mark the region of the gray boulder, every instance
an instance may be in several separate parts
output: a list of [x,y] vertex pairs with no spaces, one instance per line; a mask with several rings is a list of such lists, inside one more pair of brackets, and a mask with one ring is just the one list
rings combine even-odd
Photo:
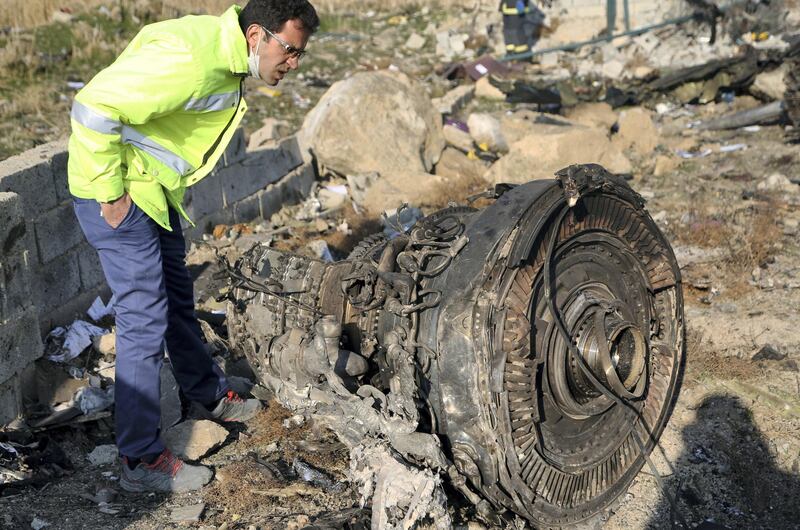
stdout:
[[301,145],[312,150],[321,166],[345,175],[377,171],[381,174],[399,171],[422,173],[431,171],[445,146],[442,130],[442,119],[423,88],[405,74],[387,71],[359,73],[336,83],[324,94],[315,108],[306,116],[299,138]]

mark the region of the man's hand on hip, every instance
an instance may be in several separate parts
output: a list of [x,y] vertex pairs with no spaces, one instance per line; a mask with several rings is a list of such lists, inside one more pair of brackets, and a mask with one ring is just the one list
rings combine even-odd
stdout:
[[128,193],[124,193],[120,198],[108,203],[100,203],[101,207],[101,214],[108,224],[115,229],[119,226],[127,214],[131,206],[131,200]]

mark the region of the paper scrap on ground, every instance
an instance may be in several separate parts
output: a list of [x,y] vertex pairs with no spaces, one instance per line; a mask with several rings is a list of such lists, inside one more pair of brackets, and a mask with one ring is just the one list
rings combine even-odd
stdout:
[[723,153],[733,152],[741,150],[744,150],[748,148],[747,144],[739,143],[735,144],[724,145],[719,148],[719,151]]
[[677,155],[684,159],[703,158],[711,154],[712,150],[707,148],[696,152],[681,150],[680,149],[676,151]]
[[91,338],[95,336],[99,336],[107,334],[108,330],[99,327],[82,320],[77,320],[65,329],[61,327],[52,330],[49,336],[56,338],[65,335],[64,341],[61,350],[46,357],[50,360],[56,362],[66,362],[78,356],[86,348],[91,344]]
[[101,298],[98,296],[87,311],[87,315],[95,322],[99,322],[103,317],[114,314],[113,307],[115,302],[115,298],[113,295],[107,304],[104,304]]

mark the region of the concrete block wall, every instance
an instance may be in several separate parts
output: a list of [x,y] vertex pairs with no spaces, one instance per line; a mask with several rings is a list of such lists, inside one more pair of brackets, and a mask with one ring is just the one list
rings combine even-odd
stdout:
[[30,289],[31,280],[29,263],[31,255],[31,228],[25,217],[21,197],[14,193],[0,193],[0,426],[11,421],[21,412],[21,373],[42,353],[43,347],[40,335],[37,309],[32,300]]
[[[109,294],[96,252],[86,241],[75,218],[67,185],[66,160],[66,140],[46,144],[0,162],[0,307],[0,426],[19,412],[20,373],[43,353],[41,337],[52,328],[85,316],[85,312],[96,296]],[[301,200],[309,193],[316,175],[313,162],[302,153],[295,138],[291,137],[254,151],[247,151],[243,132],[240,128],[213,173],[188,189],[185,201],[187,212],[195,223],[194,228],[186,222],[183,228],[187,239],[196,239],[219,223],[247,222],[260,217],[268,218],[284,204]]]
[[283,179],[295,169],[304,164],[304,159],[294,136],[253,151],[247,152],[244,145],[243,136],[239,135],[240,139],[236,143],[240,152],[234,152],[210,175],[188,189],[184,202],[188,214],[195,224],[194,228],[184,221],[184,229],[187,237],[196,238],[204,232],[208,232],[217,224],[226,224],[244,222],[260,217],[269,218],[271,213],[264,214],[259,206],[261,196],[267,191],[267,187]]

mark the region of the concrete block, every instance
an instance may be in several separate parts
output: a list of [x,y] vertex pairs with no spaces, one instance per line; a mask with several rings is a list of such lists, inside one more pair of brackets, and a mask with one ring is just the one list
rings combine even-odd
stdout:
[[0,381],[4,381],[16,374],[30,363],[41,356],[43,352],[43,345],[41,340],[37,312],[35,308],[31,308],[0,326]]
[[267,187],[267,189],[259,193],[260,209],[262,217],[267,220],[271,218],[271,216],[280,211],[285,201],[284,200],[283,191],[280,184],[272,184]]
[[187,189],[183,204],[190,218],[195,221],[223,208],[224,203],[222,189],[221,178],[219,173],[215,173],[207,176]]
[[282,183],[286,188],[286,198],[294,203],[304,200],[308,197],[317,175],[313,164],[305,164],[292,172],[286,176]]
[[232,165],[244,159],[246,155],[246,145],[244,129],[240,127],[236,131],[228,146],[225,151],[223,159],[226,166]]
[[263,192],[259,194],[259,200],[261,204],[261,213],[264,219],[268,219],[275,213],[281,209],[283,205],[290,204],[296,204],[304,200],[309,194],[314,182],[316,174],[313,164],[308,163],[296,169],[285,176],[280,182],[270,185]]
[[212,174],[220,171],[225,168],[235,164],[242,160],[246,155],[246,145],[244,131],[240,126],[235,132],[230,142],[212,171]]
[[0,325],[33,305],[30,287],[31,278],[27,251],[6,256],[0,255]]
[[219,172],[222,183],[222,191],[225,201],[226,208],[254,193],[279,180],[285,175],[301,164],[303,160],[298,160],[290,150],[279,147],[249,152],[246,159]]
[[80,270],[76,253],[70,252],[54,259],[46,265],[38,266],[32,271],[33,281],[31,286],[33,298],[41,313],[45,314],[65,303],[80,292],[81,288]]
[[24,247],[25,239],[28,229],[23,214],[22,205],[22,201],[18,194],[7,192],[0,192],[0,260],[5,255],[21,252]]
[[[279,140],[278,144],[281,149],[289,152],[296,161],[295,167],[303,163],[307,163],[312,161],[312,154],[307,150],[302,149],[300,144],[296,135],[294,135]],[[256,150],[252,152],[258,152]]]
[[90,244],[84,243],[77,247],[75,251],[77,255],[80,274],[81,287],[83,291],[106,284],[104,273],[97,252]]
[[439,98],[435,98],[432,102],[440,114],[447,115],[455,114],[469,103],[474,98],[475,92],[475,84],[461,85],[449,91],[443,96]]
[[234,204],[233,207],[233,215],[235,223],[246,223],[261,217],[260,202],[260,198],[259,196],[261,192],[257,192],[257,193]]
[[57,205],[59,201],[56,190],[51,160],[53,156],[66,150],[66,141],[59,141],[42,145],[0,162],[0,192],[11,191],[21,196],[23,204],[23,210],[28,218],[33,217]]
[[21,395],[20,380],[18,376],[14,376],[9,379],[0,383],[0,427],[8,424],[18,417],[21,413]]
[[225,208],[230,206],[270,184],[279,180],[291,171],[303,163],[295,138],[291,136],[275,146],[248,152],[247,157],[240,162],[224,169],[219,172],[222,184]]
[[84,236],[75,216],[71,202],[66,202],[39,216],[34,222],[37,246],[39,251],[39,259],[45,264],[58,256],[62,255],[84,241]]
[[69,192],[68,185],[68,178],[67,169],[68,155],[67,151],[62,151],[54,154],[51,160],[51,165],[57,199],[61,202],[67,200],[71,200],[72,196]]
[[190,226],[183,227],[184,236],[187,242],[198,241],[202,240],[203,233],[207,233],[205,222],[201,223],[197,223],[194,227]]
[[234,223],[234,220],[232,208],[226,208],[194,221],[196,225],[194,228],[188,228],[184,233],[185,238],[189,241],[200,239],[204,233],[211,233],[216,225],[221,224],[225,224],[229,225]]

